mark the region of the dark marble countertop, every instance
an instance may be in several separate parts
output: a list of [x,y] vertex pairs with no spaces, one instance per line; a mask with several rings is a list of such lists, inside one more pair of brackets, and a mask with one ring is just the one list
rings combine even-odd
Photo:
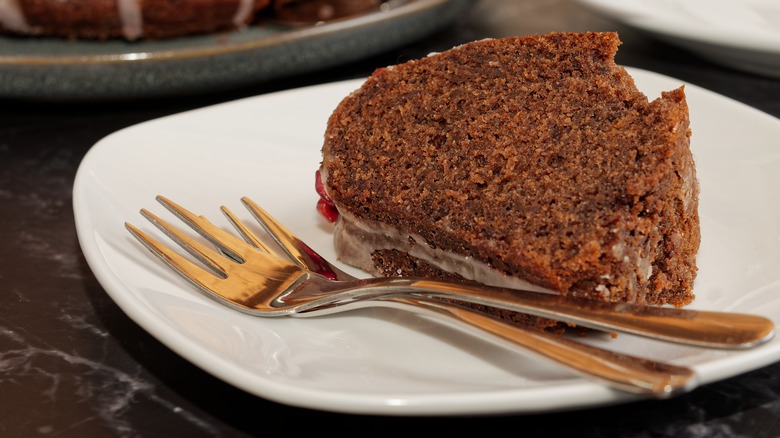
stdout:
[[460,417],[388,417],[331,413],[281,405],[245,393],[209,375],[178,356],[130,320],[106,294],[89,269],[80,250],[75,231],[71,192],[75,174],[83,155],[101,138],[121,128],[173,113],[263,93],[367,75],[375,68],[414,58],[480,38],[553,31],[618,30],[624,43],[618,56],[619,63],[654,71],[707,88],[780,118],[780,81],[718,66],[653,38],[601,19],[564,0],[544,1],[483,0],[445,29],[403,47],[342,66],[234,90],[173,98],[132,100],[113,102],[39,102],[0,100],[0,358],[0,437],[57,436],[77,437],[94,436],[140,437],[151,436],[262,436],[274,424],[305,434],[328,430],[355,435],[406,434],[423,428],[440,433],[491,433],[495,430],[531,436],[626,437],[780,437],[780,363],[699,388],[688,394],[664,401],[644,401],[614,406],[542,414]]

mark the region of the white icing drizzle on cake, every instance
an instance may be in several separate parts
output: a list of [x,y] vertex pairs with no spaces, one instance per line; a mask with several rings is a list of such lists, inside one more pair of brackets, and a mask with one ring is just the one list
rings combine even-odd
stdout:
[[238,6],[235,15],[234,14],[233,22],[236,27],[240,27],[244,26],[252,11],[255,0],[238,0]]
[[0,25],[5,28],[12,31],[22,33],[33,33],[33,30],[27,22],[19,4],[18,0],[0,0]]
[[129,40],[134,40],[143,35],[143,19],[140,4],[140,0],[117,0],[117,7],[122,26],[123,35]]

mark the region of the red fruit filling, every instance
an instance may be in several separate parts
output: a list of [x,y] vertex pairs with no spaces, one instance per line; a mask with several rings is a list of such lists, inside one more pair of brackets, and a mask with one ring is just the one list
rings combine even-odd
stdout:
[[332,200],[326,192],[319,169],[315,172],[315,189],[320,197],[316,206],[318,212],[327,220],[333,224],[337,219],[339,214]]

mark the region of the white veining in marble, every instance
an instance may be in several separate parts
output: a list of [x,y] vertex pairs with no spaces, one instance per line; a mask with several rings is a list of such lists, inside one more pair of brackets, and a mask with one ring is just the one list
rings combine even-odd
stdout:
[[[0,357],[0,392],[5,386],[23,387],[30,391],[36,391],[38,397],[53,405],[67,400],[80,407],[67,411],[80,414],[68,419],[68,425],[47,423],[48,416],[39,416],[41,423],[34,425],[36,431],[43,435],[66,435],[71,431],[78,431],[85,423],[99,422],[101,427],[111,431],[115,436],[128,438],[139,436],[129,416],[135,403],[143,399],[173,413],[183,421],[209,434],[217,435],[217,430],[205,420],[198,417],[195,413],[173,404],[170,400],[156,394],[155,383],[144,376],[144,370],[136,366],[131,373],[74,352],[64,351],[44,342],[20,327],[10,327],[0,323]],[[89,323],[84,317],[60,315],[58,318],[77,330],[86,330],[90,336],[107,337],[105,330]],[[81,409],[81,405],[87,406],[90,410]]]

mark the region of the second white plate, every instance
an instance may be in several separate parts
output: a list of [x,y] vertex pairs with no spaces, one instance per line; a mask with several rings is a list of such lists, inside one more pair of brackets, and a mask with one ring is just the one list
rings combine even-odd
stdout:
[[574,0],[582,5],[605,17],[650,33],[663,40],[690,50],[711,61],[737,69],[772,77],[780,78],[780,2],[773,0]]
[[[112,299],[140,326],[191,362],[223,380],[260,397],[291,405],[341,412],[399,415],[537,412],[621,402],[632,398],[507,349],[471,338],[439,324],[395,309],[368,310],[313,319],[265,319],[249,317],[211,301],[161,264],[129,235],[123,225],[126,220],[165,240],[137,211],[144,206],[164,215],[166,211],[153,200],[160,193],[228,228],[217,207],[224,204],[249,222],[253,221],[238,200],[245,195],[251,197],[327,258],[335,261],[330,225],[315,212],[314,171],[319,167],[322,138],[328,116],[342,98],[360,85],[360,81],[349,81],[249,98],[151,121],[114,133],[96,144],[84,158],[75,180],[73,204],[79,240],[89,266]],[[767,316],[780,325],[780,150],[780,120],[692,85],[687,85],[693,131],[692,144],[701,185],[700,211],[703,234],[693,308],[749,312]],[[707,383],[752,370],[780,359],[780,338],[754,350],[737,352],[681,347],[621,334],[616,340],[594,336],[585,340],[601,346],[693,367]],[[640,89],[652,97],[679,86],[681,81],[630,68]]]

